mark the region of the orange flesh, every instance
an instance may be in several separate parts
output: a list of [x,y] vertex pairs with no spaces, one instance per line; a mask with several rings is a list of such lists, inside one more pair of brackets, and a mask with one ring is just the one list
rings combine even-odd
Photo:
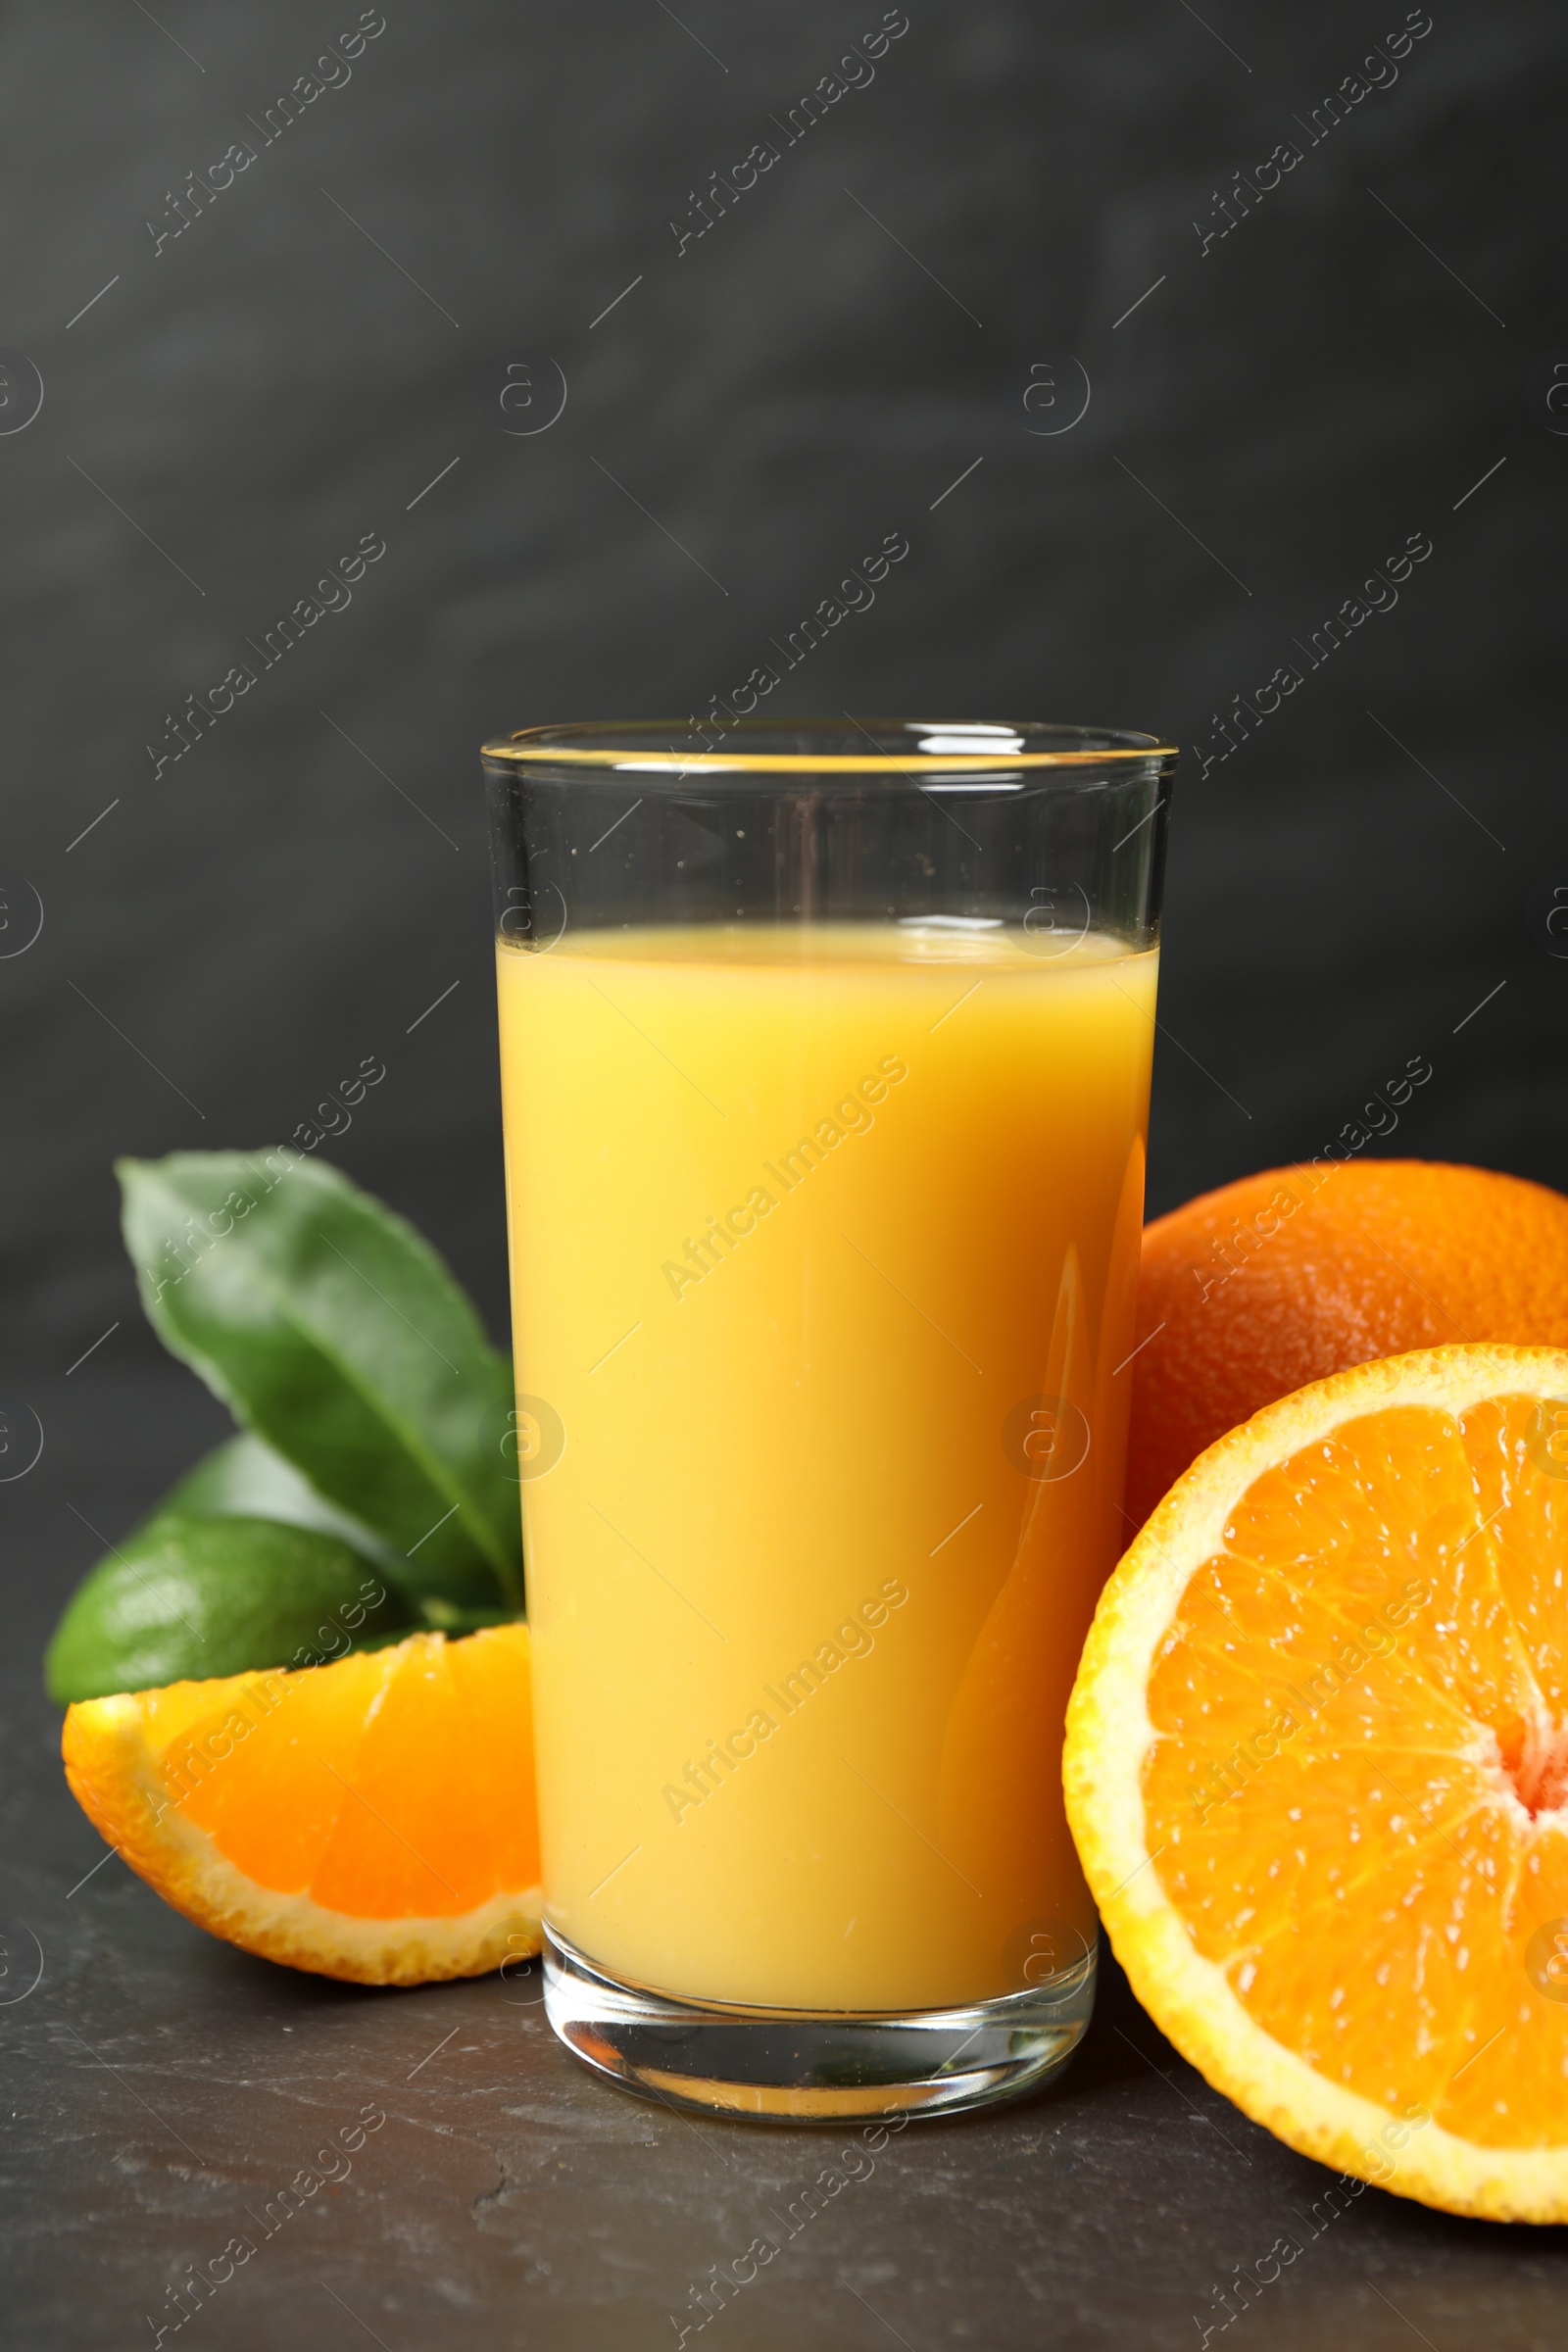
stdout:
[[[358,1920],[462,1916],[499,1892],[532,1886],[539,1875],[525,1630],[500,1626],[452,1644],[433,1635],[297,1674],[253,1674],[148,1694],[148,1740],[186,1818],[209,1832],[225,1857],[259,1886],[282,1893],[308,1893],[322,1906]],[[204,1772],[189,1759],[204,1754],[223,1759]]]
[[1568,1462],[1544,1444],[1537,1398],[1504,1395],[1458,1414],[1405,1405],[1359,1417],[1251,1484],[1224,1529],[1223,1547],[1195,1572],[1156,1658],[1148,1695],[1154,1736],[1143,1768],[1147,1842],[1162,1886],[1201,1955],[1218,1965],[1255,2024],[1320,2073],[1393,2111],[1418,2093],[1437,2123],[1478,2144],[1518,2150],[1561,2144],[1568,2080]]

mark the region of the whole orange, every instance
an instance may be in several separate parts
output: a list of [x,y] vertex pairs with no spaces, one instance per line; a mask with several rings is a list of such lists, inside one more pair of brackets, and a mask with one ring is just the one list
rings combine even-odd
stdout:
[[1460,1342],[1568,1346],[1568,1198],[1517,1177],[1458,1165],[1386,1159],[1275,1168],[1203,1195],[1145,1227],[1125,1507],[1132,1533],[1199,1453],[1268,1403],[1314,1381],[1372,1359]]

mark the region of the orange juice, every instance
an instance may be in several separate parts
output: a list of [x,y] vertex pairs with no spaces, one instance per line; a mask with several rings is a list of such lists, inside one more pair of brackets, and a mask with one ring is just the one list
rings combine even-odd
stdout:
[[1020,929],[938,922],[568,932],[552,951],[497,951],[514,1306],[547,1918],[564,1938],[614,1977],[694,1999],[798,2008],[909,2011],[1015,1992],[1093,1940],[1093,1914],[1064,1824],[1058,1775],[1064,1705],[1097,1593],[1117,1554],[1157,957],[1096,935],[1047,956]]

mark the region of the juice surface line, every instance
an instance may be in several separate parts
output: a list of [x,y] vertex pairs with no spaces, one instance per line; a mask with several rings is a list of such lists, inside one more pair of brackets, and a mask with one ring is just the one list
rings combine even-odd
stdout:
[[547,1917],[565,1938],[614,1976],[688,1997],[786,2007],[906,2011],[1014,1992],[1093,1939],[1094,1916],[1067,1834],[1058,1786],[1062,1713],[1094,1600],[1123,1543],[1121,1500],[1157,956],[1095,935],[1052,956],[1015,930],[933,923],[568,933],[552,952],[497,949],[514,1327]]

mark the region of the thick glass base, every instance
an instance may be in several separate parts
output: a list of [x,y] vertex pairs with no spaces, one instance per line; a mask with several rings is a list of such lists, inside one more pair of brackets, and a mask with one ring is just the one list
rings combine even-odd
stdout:
[[556,2034],[589,2066],[640,2094],[687,2109],[768,2120],[827,2123],[871,2116],[953,2113],[1015,2099],[1042,2086],[1063,2069],[1087,2028],[1093,2007],[1097,1957],[1093,1947],[1070,1968],[1016,1994],[955,2008],[893,2013],[809,2012],[692,2002],[612,1979],[547,1929],[544,1940],[545,2007]]

